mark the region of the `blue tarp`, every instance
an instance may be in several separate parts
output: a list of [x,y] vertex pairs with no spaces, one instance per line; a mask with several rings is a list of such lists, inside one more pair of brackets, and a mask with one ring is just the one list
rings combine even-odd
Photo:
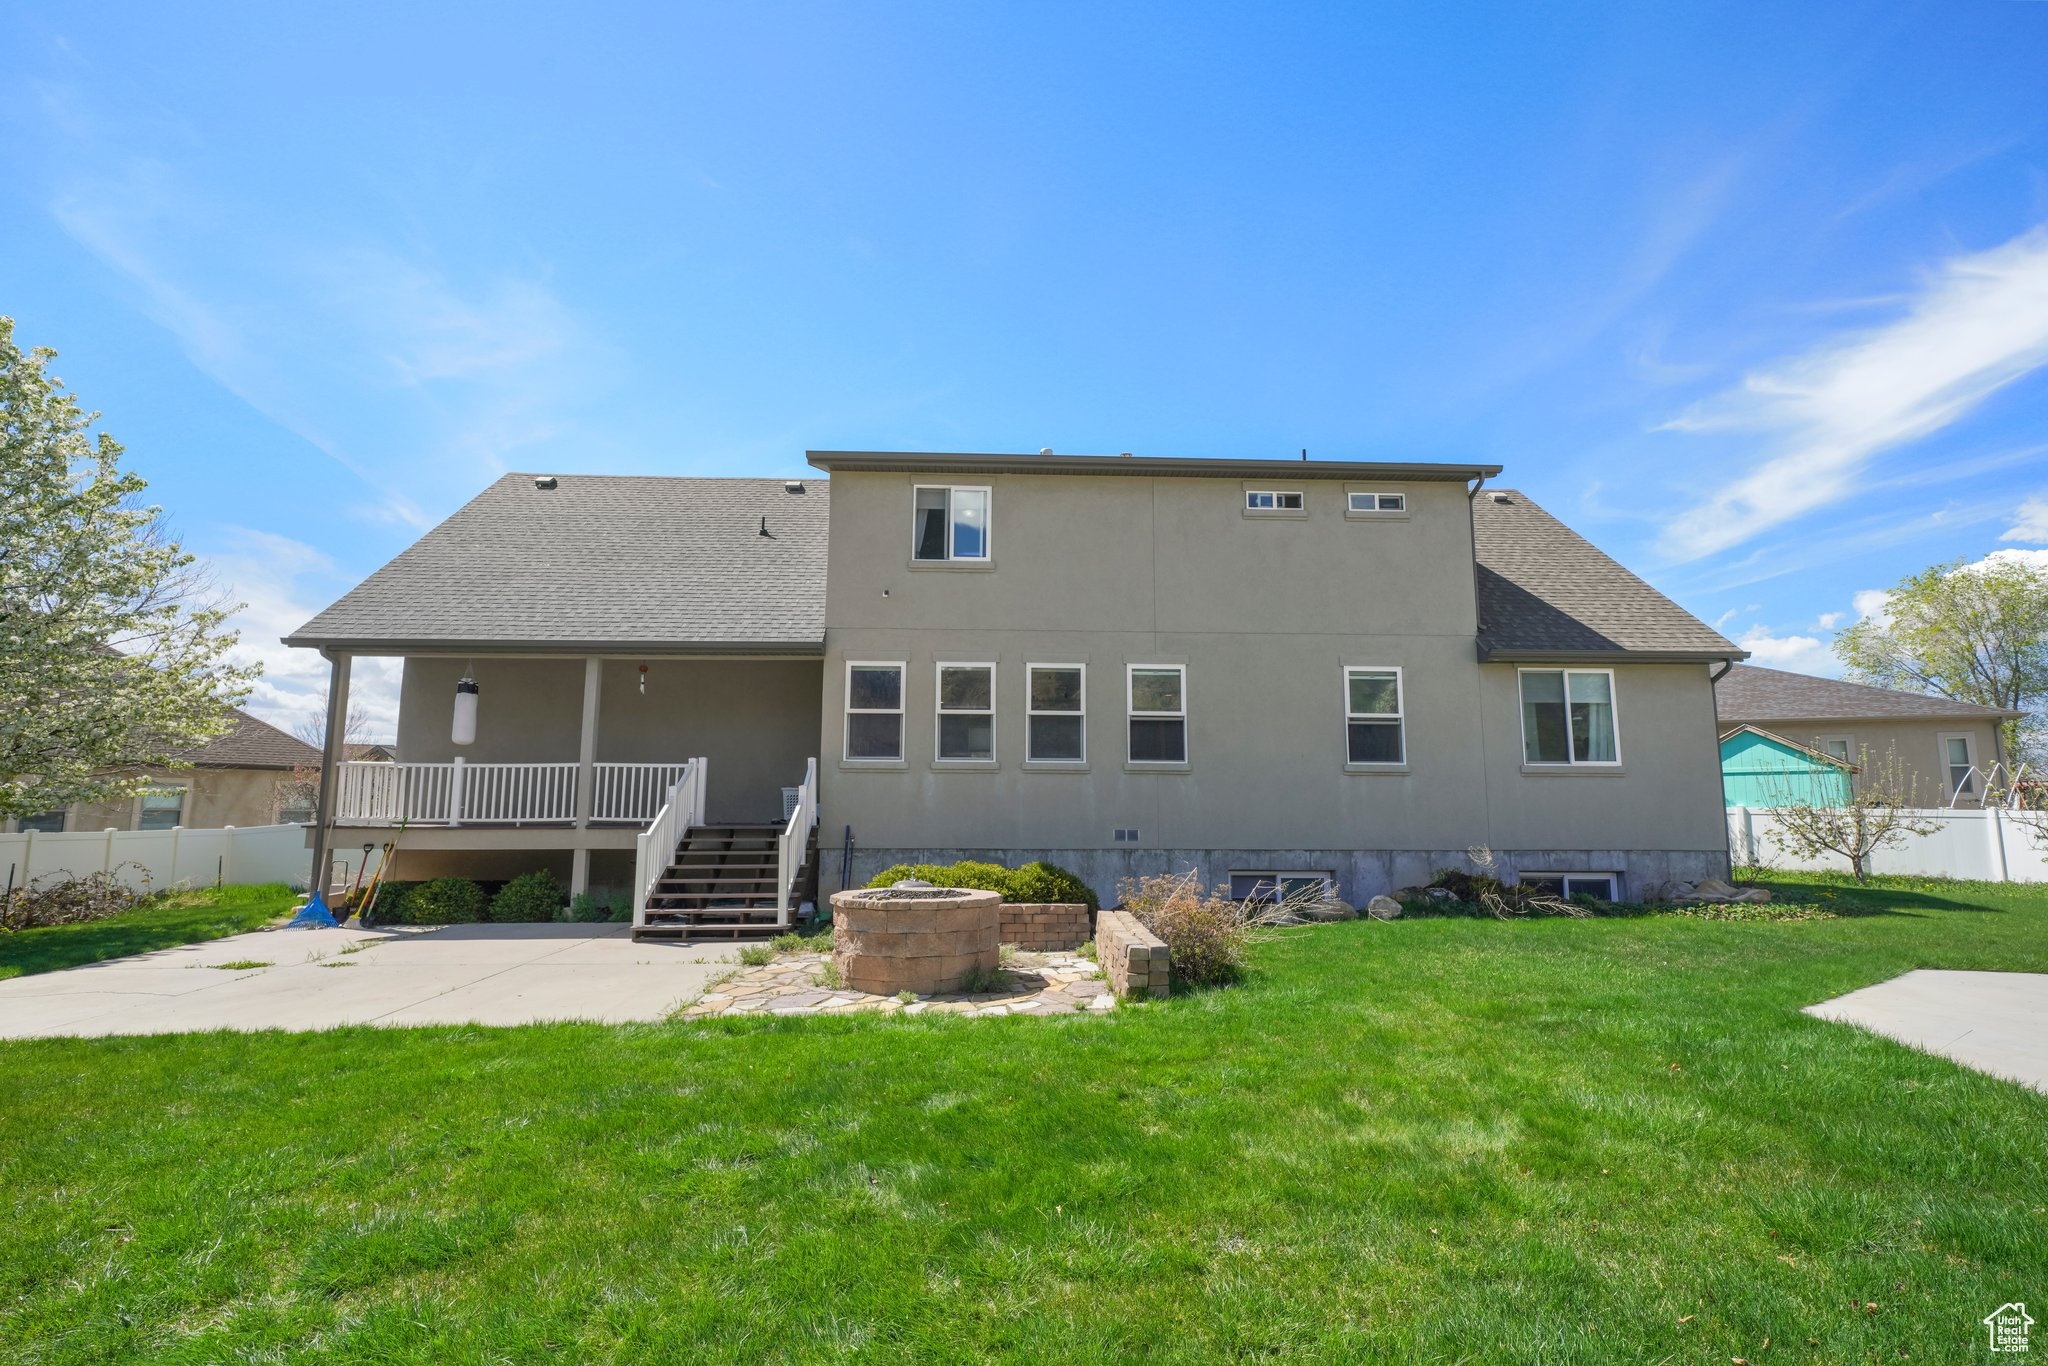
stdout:
[[319,893],[315,892],[285,928],[326,928],[337,927],[339,923],[327,907]]

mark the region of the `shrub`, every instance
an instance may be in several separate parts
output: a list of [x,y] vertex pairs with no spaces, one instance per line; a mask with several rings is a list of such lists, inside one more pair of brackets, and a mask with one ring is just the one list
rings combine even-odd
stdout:
[[1241,977],[1243,953],[1263,921],[1260,911],[1232,899],[1226,886],[1205,892],[1193,874],[1144,877],[1121,885],[1123,908],[1168,946],[1171,973],[1177,985],[1200,986],[1231,982]]
[[489,903],[489,920],[502,923],[535,923],[555,920],[563,905],[564,891],[551,870],[540,869],[515,877],[499,890]]
[[603,923],[612,919],[613,905],[609,898],[601,898],[587,891],[577,894],[571,901],[569,907],[569,920],[578,923]]
[[1098,909],[1098,899],[1090,886],[1069,870],[1041,861],[1035,861],[1019,868],[1011,874],[1011,887],[1004,900],[1022,903],[1084,904],[1092,911]]
[[879,872],[866,884],[870,888],[885,888],[900,880],[917,879],[942,887],[956,887],[997,892],[1005,902],[1083,904],[1094,910],[1099,900],[1085,882],[1068,870],[1038,860],[1013,871],[996,864],[969,860],[949,865],[896,865]]
[[380,914],[378,918],[419,925],[444,925],[479,922],[486,919],[487,904],[483,891],[475,882],[465,878],[450,876],[416,885],[407,891],[396,907],[397,917],[387,917]]

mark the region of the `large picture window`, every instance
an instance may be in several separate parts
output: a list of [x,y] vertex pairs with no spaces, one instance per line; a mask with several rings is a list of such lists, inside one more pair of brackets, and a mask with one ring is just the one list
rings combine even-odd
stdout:
[[1520,681],[1525,759],[1529,764],[1618,764],[1613,674],[1608,670],[1527,669],[1520,672]]
[[1080,763],[1085,761],[1085,667],[1078,664],[1027,665],[1027,761],[1046,763]]
[[990,489],[983,487],[945,487],[919,486],[914,491],[913,558],[918,561],[985,561],[990,557],[989,538]]
[[847,760],[901,760],[903,756],[903,663],[861,663],[849,662],[847,669],[847,699],[844,755]]
[[937,673],[937,715],[936,758],[942,761],[985,761],[993,759],[993,664],[940,664]]
[[1128,758],[1134,764],[1181,764],[1187,761],[1185,668],[1177,665],[1131,665],[1128,671],[1129,741]]
[[1406,762],[1400,669],[1391,668],[1346,667],[1347,763],[1400,765]]

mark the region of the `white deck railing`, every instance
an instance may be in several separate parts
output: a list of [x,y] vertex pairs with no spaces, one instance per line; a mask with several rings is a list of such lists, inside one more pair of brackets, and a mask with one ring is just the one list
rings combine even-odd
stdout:
[[591,817],[592,821],[644,823],[650,821],[665,803],[668,790],[684,776],[689,767],[689,762],[672,763],[600,763],[595,765],[594,787]]
[[665,791],[663,803],[646,829],[637,836],[634,884],[634,927],[645,925],[649,900],[659,880],[674,858],[676,849],[687,829],[703,824],[707,760],[701,757],[690,760]]
[[811,758],[808,762],[803,783],[798,790],[796,804],[777,841],[777,924],[786,928],[791,922],[792,883],[802,868],[810,831],[817,821],[817,759]]
[[[346,823],[383,825],[544,824],[576,821],[577,763],[475,763],[458,759],[439,763],[345,762],[341,767],[336,797],[336,820]],[[608,764],[594,764],[591,820],[641,823],[654,818],[672,788],[691,768],[687,763],[649,764]]]

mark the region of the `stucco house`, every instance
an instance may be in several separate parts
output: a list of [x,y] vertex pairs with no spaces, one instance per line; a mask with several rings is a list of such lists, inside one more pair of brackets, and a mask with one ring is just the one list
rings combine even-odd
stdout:
[[1853,781],[1859,767],[1845,758],[1795,742],[1747,722],[1723,733],[1720,743],[1723,795],[1727,807],[1767,808],[1796,804],[1824,807],[1847,807],[1852,799]]
[[177,756],[190,767],[144,769],[147,786],[134,796],[72,806],[7,824],[6,830],[42,832],[244,827],[314,819],[303,776],[321,764],[321,750],[237,708],[231,729],[211,741]]
[[1283,880],[1324,882],[1351,901],[1425,879],[1483,844],[1508,869],[1600,890],[1729,873],[1712,675],[1745,654],[1479,465],[813,451],[822,479],[739,479],[507,475],[287,639],[327,655],[337,723],[355,656],[404,659],[396,761],[333,765],[315,847],[397,839],[405,879],[456,871],[489,879],[550,865],[574,885],[632,896],[642,931],[786,920],[793,899],[857,883],[898,860],[1046,859],[1075,869],[1110,903],[1123,877],[1184,867],[1248,893]]
[[1995,765],[2002,779],[2010,779],[2011,759],[2003,753],[2000,726],[2023,713],[1928,696],[1738,663],[1715,685],[1723,733],[1748,724],[1862,768],[1852,780],[1861,785],[1891,752],[1922,806],[1981,806]]

